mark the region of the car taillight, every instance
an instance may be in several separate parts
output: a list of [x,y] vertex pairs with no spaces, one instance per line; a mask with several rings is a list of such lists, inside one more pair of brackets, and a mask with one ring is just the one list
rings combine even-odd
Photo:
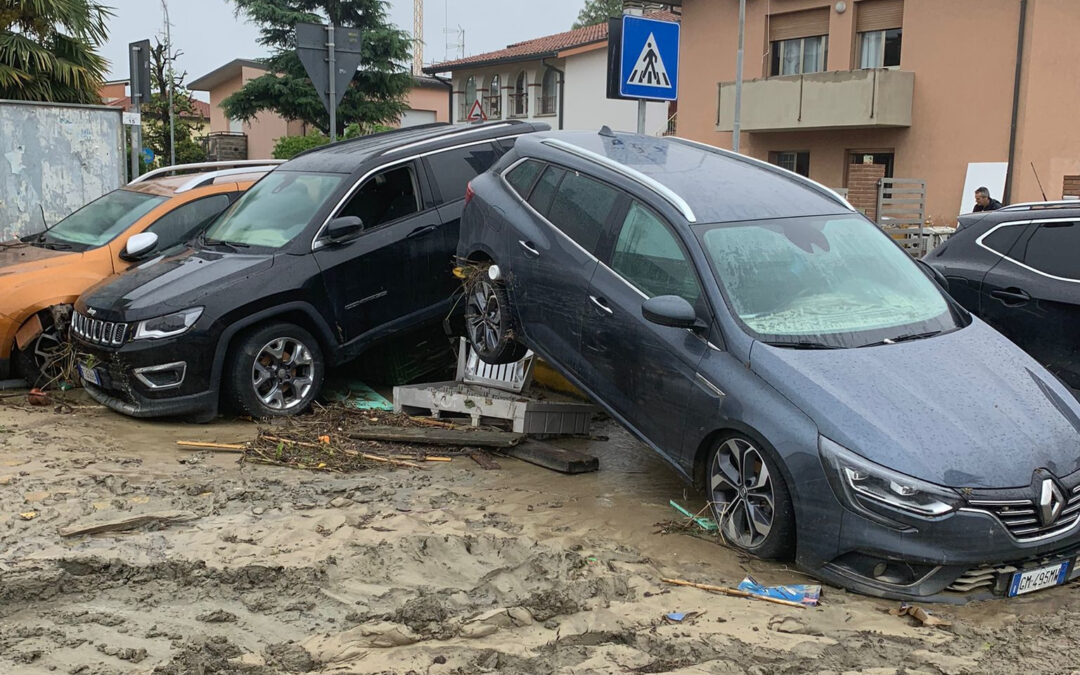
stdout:
[[469,203],[475,194],[470,182],[466,185],[465,200],[465,206]]

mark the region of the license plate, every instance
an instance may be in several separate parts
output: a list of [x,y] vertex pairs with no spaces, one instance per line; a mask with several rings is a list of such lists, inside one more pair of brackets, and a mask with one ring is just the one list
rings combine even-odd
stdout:
[[1008,594],[1011,597],[1036,591],[1061,584],[1065,581],[1069,563],[1062,562],[1047,566],[1015,573],[1012,578]]
[[100,376],[97,369],[85,366],[84,364],[78,363],[77,367],[79,374],[85,381],[98,386],[102,384]]

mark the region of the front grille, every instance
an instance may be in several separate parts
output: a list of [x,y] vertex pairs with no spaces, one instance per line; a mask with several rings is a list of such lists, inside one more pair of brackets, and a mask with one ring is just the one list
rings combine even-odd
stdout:
[[1073,527],[1080,518],[1080,484],[1070,491],[1067,502],[1053,523],[1040,524],[1034,500],[1028,499],[995,500],[981,499],[970,499],[969,505],[977,509],[987,511],[996,517],[1017,540],[1027,541],[1063,532]]
[[128,324],[117,322],[108,322],[100,320],[75,312],[72,317],[71,329],[74,334],[89,342],[109,346],[118,346],[123,344],[128,335]]
[[969,592],[979,588],[987,587],[993,590],[999,575],[1004,574],[1012,574],[1020,569],[1012,565],[1000,565],[996,566],[984,565],[966,571],[947,587],[947,590],[959,592]]

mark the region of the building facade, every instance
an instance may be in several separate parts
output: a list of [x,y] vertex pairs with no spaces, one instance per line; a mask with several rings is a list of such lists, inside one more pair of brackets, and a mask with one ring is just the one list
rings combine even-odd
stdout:
[[[637,101],[606,99],[607,55],[607,24],[603,23],[510,45],[505,49],[432,65],[423,69],[428,73],[451,73],[453,85],[453,122],[466,121],[475,107],[482,110],[488,120],[517,119],[545,122],[555,129],[598,129],[605,124],[614,129],[634,131],[637,127]],[[666,131],[669,112],[668,103],[648,103],[646,111],[646,134],[658,135]],[[649,15],[661,20],[678,21],[678,16],[662,12]]]
[[[1080,30],[1080,3],[1067,0],[748,0],[745,30],[740,152],[793,169],[831,187],[846,188],[858,207],[866,207],[867,181],[882,176],[926,180],[926,214],[937,224],[952,224],[961,209],[969,163],[1009,163],[1008,175],[1003,169],[993,196],[1011,202],[1061,198],[1074,177],[1080,176],[1080,136],[1069,131],[1071,116],[1080,104],[1080,47],[1073,38]],[[732,147],[739,3],[734,0],[683,0],[681,86],[677,134],[723,147]]]

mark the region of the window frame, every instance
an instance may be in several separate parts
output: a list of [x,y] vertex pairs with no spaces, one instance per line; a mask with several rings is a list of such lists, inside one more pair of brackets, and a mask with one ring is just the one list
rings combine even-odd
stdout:
[[1043,224],[1064,222],[1080,224],[1080,218],[1074,217],[1070,218],[1056,218],[1030,219],[1002,222],[991,228],[976,239],[976,244],[992,254],[1040,276],[1058,281],[1080,284],[1080,279],[1075,279],[1054,275],[1036,268],[1007,254],[1003,254],[987,245],[984,241],[989,235],[1002,228],[1012,226],[1022,226],[1028,229],[1016,239],[1009,253],[1013,253],[1020,245],[1026,246],[1031,237]]
[[385,166],[368,174],[359,182],[356,190],[336,208],[334,217],[338,217],[343,210],[351,203],[352,199],[356,197],[366,184],[379,175],[404,168],[409,171],[412,179],[417,206],[417,210],[390,220],[381,222],[373,226],[366,223],[362,224],[361,235],[377,231],[406,219],[422,214],[435,207],[429,205],[421,185],[422,181],[420,163],[414,160]]
[[[857,53],[855,63],[859,64],[856,69],[865,70],[883,69],[892,70],[898,70],[900,67],[900,63],[893,65],[885,65],[885,58],[887,39],[887,33],[891,31],[899,31],[899,35],[901,43],[900,52],[902,58],[902,27],[897,27],[893,28],[866,31],[856,32],[857,40]],[[862,66],[865,43],[865,36],[872,33],[881,33],[880,49],[878,49],[877,60],[878,65],[870,66]]]
[[[809,150],[782,150],[770,152],[770,156],[769,163],[809,179],[811,155]],[[806,174],[798,172],[799,160],[801,155],[805,155],[806,163]],[[785,155],[791,155],[792,159],[792,169],[781,163],[781,157]]]
[[[541,79],[541,85],[539,91],[539,98],[536,116],[554,116],[558,114],[559,97],[558,74],[554,69],[549,67],[545,71]],[[550,111],[544,103],[550,101]]]
[[[769,77],[789,77],[826,72],[828,65],[828,33],[774,41],[770,43],[770,54]],[[805,70],[805,46],[806,40],[817,39],[821,41],[821,57],[820,68],[809,72]],[[783,69],[785,44],[799,42],[799,64],[797,72],[784,74]],[[776,58],[777,72],[773,73],[773,54]]]

